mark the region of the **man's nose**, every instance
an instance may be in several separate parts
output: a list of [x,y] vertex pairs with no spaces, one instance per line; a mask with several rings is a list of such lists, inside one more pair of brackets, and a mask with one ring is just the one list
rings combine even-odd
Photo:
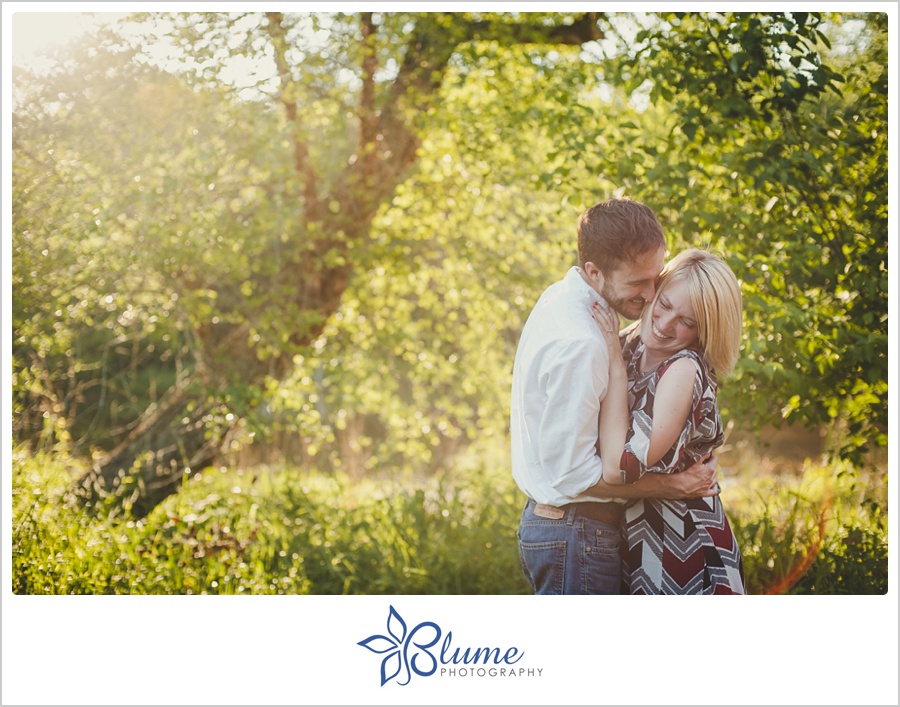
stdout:
[[655,284],[650,284],[643,288],[640,294],[647,303],[651,302],[655,294]]

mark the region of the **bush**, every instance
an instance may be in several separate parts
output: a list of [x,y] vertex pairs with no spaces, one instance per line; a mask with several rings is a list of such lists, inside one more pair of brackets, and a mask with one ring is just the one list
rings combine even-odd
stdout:
[[77,472],[75,462],[60,456],[30,454],[20,448],[13,456],[14,512],[13,547],[14,592],[22,594],[85,593],[180,594],[517,594],[529,590],[518,563],[515,539],[518,500],[511,482],[499,486],[474,473],[453,480],[438,478],[419,485],[384,482],[349,483],[343,478],[297,472],[207,470],[188,479],[181,490],[143,519],[133,518],[114,505],[82,508],[66,497],[66,488]]
[[[467,471],[417,482],[386,479],[351,482],[344,477],[294,470],[206,470],[187,479],[180,490],[144,518],[135,518],[112,503],[83,508],[67,496],[67,487],[83,471],[77,461],[60,454],[31,454],[21,447],[13,453],[13,590],[20,594],[335,594],[507,595],[531,592],[519,565],[515,535],[522,498],[503,465],[492,465],[494,473]],[[841,465],[809,465],[800,476],[746,476],[724,480],[723,501],[743,553],[749,593],[879,594],[887,591],[886,481],[880,473],[861,474]]]
[[724,493],[723,500],[744,558],[748,594],[882,594],[887,591],[888,557],[886,506],[887,502],[886,475],[875,470],[859,472],[844,464],[807,464],[800,475],[776,474],[751,479],[748,474],[731,483]]

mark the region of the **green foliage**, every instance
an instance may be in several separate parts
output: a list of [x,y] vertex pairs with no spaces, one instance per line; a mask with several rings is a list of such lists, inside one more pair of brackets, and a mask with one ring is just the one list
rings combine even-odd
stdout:
[[440,478],[419,486],[390,481],[353,485],[340,475],[307,474],[288,469],[280,472],[211,470],[195,475],[147,517],[136,521],[114,504],[90,511],[66,502],[66,488],[77,461],[44,453],[32,457],[20,448],[14,455],[13,587],[16,593],[60,594],[517,594],[529,589],[519,568],[515,539],[517,496],[509,480],[497,487],[486,477],[471,473],[452,482]]
[[[347,214],[347,169],[367,156],[359,149],[362,46],[359,17],[339,13],[287,14],[281,39],[261,13],[176,13],[167,32],[188,48],[179,71],[161,70],[114,38],[103,50],[88,46],[50,77],[16,75],[17,104],[13,115],[13,370],[15,437],[49,449],[66,445],[83,459],[114,446],[176,381],[191,380],[194,406],[210,436],[240,419],[257,441],[269,441],[287,461],[353,476],[448,470],[455,454],[489,450],[507,435],[509,381],[518,333],[539,293],[575,262],[575,221],[581,209],[610,194],[626,194],[652,205],[665,225],[672,249],[706,245],[723,253],[742,279],[746,317],[742,361],[720,392],[726,419],[760,427],[783,418],[841,429],[836,452],[858,463],[867,446],[887,444],[887,26],[882,14],[719,13],[609,14],[601,21],[607,37],[575,47],[531,41],[538,25],[559,27],[577,18],[563,13],[532,13],[526,32],[509,13],[373,13],[377,60],[371,109],[415,143],[415,164],[392,177],[397,185],[370,215]],[[410,38],[434,37],[432,59],[453,49],[434,92],[408,77],[401,102],[392,102]],[[347,282],[328,306],[310,305],[324,270],[347,268]],[[326,220],[311,219],[302,160],[317,179]],[[281,84],[269,69],[277,41],[290,42],[288,74]],[[240,56],[263,62],[240,86],[226,78]],[[456,44],[468,21],[493,29]],[[289,121],[279,101],[295,102],[300,119]]]
[[887,519],[883,516],[870,527],[850,527],[844,536],[835,538],[819,551],[813,564],[794,587],[791,593],[804,594],[886,594],[888,590]]
[[[299,306],[296,297],[312,274],[300,264],[284,269],[291,258],[315,259],[299,176],[290,161],[291,130],[261,101],[232,99],[219,73],[225,58],[212,50],[223,42],[265,59],[265,22],[248,17],[176,15],[173,29],[200,48],[176,76],[151,68],[128,54],[102,51],[52,78],[19,77],[30,98],[16,114],[18,193],[15,247],[17,439],[38,440],[42,422],[79,452],[118,441],[110,429],[124,430],[182,374],[213,397],[209,405],[245,420],[257,441],[295,436],[303,449],[299,459],[357,474],[379,468],[440,467],[454,452],[505,433],[508,381],[517,333],[538,291],[548,280],[547,263],[573,263],[570,214],[560,214],[560,196],[534,192],[543,157],[535,151],[526,163],[516,145],[548,139],[522,125],[508,125],[488,149],[476,151],[474,137],[494,135],[476,112],[487,105],[482,88],[498,70],[508,85],[527,85],[537,66],[545,79],[553,74],[539,60],[548,52],[535,43],[511,56],[492,42],[477,43],[480,69],[457,63],[441,99],[451,107],[417,117],[422,140],[417,168],[372,223],[369,242],[347,253],[332,247],[321,256],[328,267],[350,263],[356,272],[333,315]],[[335,181],[336,167],[357,159],[345,112],[352,86],[333,80],[357,42],[357,17],[292,15],[286,19],[288,35],[308,54],[294,69],[294,97],[305,109],[302,124],[314,164],[326,184]],[[404,15],[380,17],[380,63],[390,65],[410,31]],[[251,373],[269,361],[293,358],[294,366],[260,381]],[[322,334],[299,352],[292,347],[303,332],[324,326]],[[527,96],[535,115],[545,108],[540,85]],[[81,183],[76,219],[69,204],[71,180]],[[442,29],[458,32],[462,16],[418,19],[452,24]],[[272,97],[272,85],[261,81],[253,98]],[[310,48],[303,28],[323,29]],[[39,147],[51,133],[54,153],[48,158]],[[71,281],[82,284],[67,300],[59,295]],[[238,354],[250,347],[253,360]]]
[[[101,51],[78,60],[79,71],[17,81],[24,97],[14,113],[13,138],[15,148],[13,265],[14,399],[17,439],[71,442],[79,450],[111,446],[147,407],[157,403],[178,376],[194,373],[221,354],[201,345],[200,332],[255,317],[243,336],[259,339],[261,352],[283,347],[287,323],[270,310],[284,298],[275,285],[263,290],[248,285],[254,279],[270,281],[283,236],[297,224],[285,194],[285,163],[271,145],[280,125],[269,111],[231,104],[222,94],[195,92],[164,72],[134,63],[128,54]],[[245,412],[255,404],[250,386],[226,396],[227,389],[197,375],[192,384],[215,387],[217,402]],[[245,361],[222,360],[219,369],[243,365]]]
[[[24,594],[522,594],[530,591],[519,564],[515,538],[522,498],[502,463],[488,474],[474,468],[420,482],[385,479],[350,482],[346,476],[285,469],[211,469],[195,475],[148,516],[137,521],[113,503],[90,511],[67,502],[65,489],[79,462],[63,455],[31,454],[21,447],[13,453],[13,512],[12,557],[13,591]],[[886,487],[881,474],[862,475],[845,466],[809,466],[798,479],[755,478],[748,472],[727,480],[722,498],[744,556],[749,593],[844,594],[883,594],[887,588]]]
[[[564,132],[581,132],[583,144],[600,146],[595,150],[571,150],[549,177],[572,191],[593,189],[599,175],[606,190],[629,194],[651,205],[661,217],[673,251],[687,246],[710,247],[725,256],[743,283],[745,314],[743,356],[734,377],[722,386],[722,403],[732,418],[752,427],[787,418],[811,427],[834,425],[843,431],[833,451],[860,464],[866,450],[887,443],[887,126],[886,17],[880,14],[823,16],[804,13],[672,13],[649,17],[604,67],[610,98],[584,92],[582,102],[594,115]],[[611,32],[633,16],[616,17],[609,23]],[[628,98],[634,102],[630,110],[618,109]]]
[[522,169],[524,161],[504,146],[489,154],[473,155],[460,147],[458,139],[449,133],[425,141],[418,169],[373,224],[374,243],[355,262],[361,276],[349,286],[339,310],[308,353],[295,359],[296,369],[271,389],[271,424],[297,433],[307,440],[303,459],[320,468],[334,467],[356,476],[388,468],[407,471],[445,468],[450,457],[463,449],[492,449],[506,433],[511,365],[518,333],[548,275],[545,262],[575,265],[571,242],[572,226],[555,196],[503,181],[503,169]]
[[757,475],[749,467],[728,480],[723,499],[744,559],[748,594],[886,594],[888,577],[887,486],[883,473],[875,470],[857,471],[843,463],[816,465],[808,463],[800,475]]

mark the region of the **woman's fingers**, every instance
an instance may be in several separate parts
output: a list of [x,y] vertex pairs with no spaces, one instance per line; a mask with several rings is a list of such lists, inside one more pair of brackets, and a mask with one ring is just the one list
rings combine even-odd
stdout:
[[598,302],[594,302],[592,308],[595,319],[604,331],[611,334],[616,328],[617,322],[617,318],[612,311]]

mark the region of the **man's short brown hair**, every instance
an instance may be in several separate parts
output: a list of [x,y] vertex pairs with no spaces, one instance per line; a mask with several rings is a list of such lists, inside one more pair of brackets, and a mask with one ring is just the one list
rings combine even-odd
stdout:
[[663,230],[653,211],[642,203],[626,198],[615,198],[600,202],[583,213],[579,218],[577,231],[579,264],[583,268],[588,261],[594,263],[605,276],[625,264],[633,262],[646,253],[653,253],[666,246]]

